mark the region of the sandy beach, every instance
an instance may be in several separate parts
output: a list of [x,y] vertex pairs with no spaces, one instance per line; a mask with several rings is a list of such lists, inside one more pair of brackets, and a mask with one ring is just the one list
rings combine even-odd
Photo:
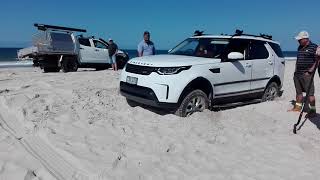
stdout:
[[[286,62],[286,69],[283,95],[273,102],[262,103],[235,108],[217,112],[206,111],[202,113],[198,113],[188,118],[181,118],[171,114],[165,114],[148,110],[141,107],[130,107],[119,93],[119,79],[120,71],[114,72],[110,70],[96,71],[81,69],[77,72],[69,73],[43,73],[39,68],[20,68],[0,69],[0,116],[1,120],[0,137],[0,180],[8,180],[63,179],[68,172],[55,177],[55,165],[50,165],[51,160],[38,158],[42,155],[25,148],[25,144],[21,140],[36,137],[40,138],[57,153],[64,163],[78,170],[80,175],[71,175],[75,179],[80,179],[86,175],[87,179],[138,180],[178,180],[187,179],[210,180],[317,180],[320,176],[320,115],[311,120],[307,120],[296,136],[292,132],[292,128],[298,117],[298,113],[286,112],[292,107],[291,102],[295,97],[295,91],[292,79],[295,61]],[[316,97],[320,97],[320,80],[317,75],[315,79]],[[320,98],[317,98],[317,111],[320,112]],[[9,125],[3,124],[8,121]]]

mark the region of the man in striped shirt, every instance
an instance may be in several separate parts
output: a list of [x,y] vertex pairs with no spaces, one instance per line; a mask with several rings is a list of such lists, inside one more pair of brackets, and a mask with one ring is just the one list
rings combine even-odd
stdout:
[[316,111],[314,91],[315,91],[314,84],[312,77],[312,73],[315,69],[317,65],[317,57],[316,53],[317,49],[318,46],[310,41],[308,32],[304,31],[301,31],[296,38],[296,40],[298,40],[300,45],[298,49],[298,53],[297,57],[295,73],[294,74],[294,81],[296,92],[296,103],[292,111],[301,111],[302,109],[303,96],[303,92],[307,92],[307,91],[311,82],[311,86],[309,92],[309,96],[310,110],[308,114],[309,117],[316,115]]
[[[317,57],[320,58],[320,47],[318,46],[316,53]],[[318,67],[318,72],[320,78],[320,64]]]

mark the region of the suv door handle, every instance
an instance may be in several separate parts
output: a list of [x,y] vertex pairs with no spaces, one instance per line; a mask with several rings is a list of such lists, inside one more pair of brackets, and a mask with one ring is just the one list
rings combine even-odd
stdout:
[[247,63],[246,62],[245,67],[251,68],[253,66],[249,63]]
[[273,65],[273,61],[268,61],[268,64]]
[[85,48],[80,48],[78,49],[83,50]]
[[98,52],[100,50],[96,49],[94,50]]
[[212,68],[210,69],[209,70],[213,73],[220,73],[220,68]]

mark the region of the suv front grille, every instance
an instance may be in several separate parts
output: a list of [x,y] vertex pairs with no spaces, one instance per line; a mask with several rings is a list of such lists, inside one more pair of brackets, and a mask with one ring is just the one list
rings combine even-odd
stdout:
[[158,102],[158,100],[153,90],[149,88],[135,85],[132,85],[128,83],[122,82],[120,82],[120,92],[123,92],[133,96],[135,96],[146,99],[151,100]]
[[151,73],[156,71],[156,68],[155,67],[143,66],[136,65],[130,64],[128,63],[126,66],[126,67],[125,71],[131,73],[133,73],[143,75],[150,75]]

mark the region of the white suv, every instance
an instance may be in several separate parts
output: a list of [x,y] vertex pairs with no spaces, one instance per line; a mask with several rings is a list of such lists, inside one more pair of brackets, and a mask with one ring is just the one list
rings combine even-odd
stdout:
[[239,32],[232,36],[225,36],[201,35],[188,38],[170,51],[168,55],[160,55],[140,57],[129,60],[125,68],[122,72],[120,82],[120,91],[122,95],[126,97],[129,104],[132,105],[137,103],[170,110],[174,110],[175,114],[184,117],[211,107],[218,105],[257,99],[264,101],[269,101],[278,96],[282,87],[284,75],[285,61],[279,43],[272,40],[271,36],[262,35],[258,36],[246,35]]

